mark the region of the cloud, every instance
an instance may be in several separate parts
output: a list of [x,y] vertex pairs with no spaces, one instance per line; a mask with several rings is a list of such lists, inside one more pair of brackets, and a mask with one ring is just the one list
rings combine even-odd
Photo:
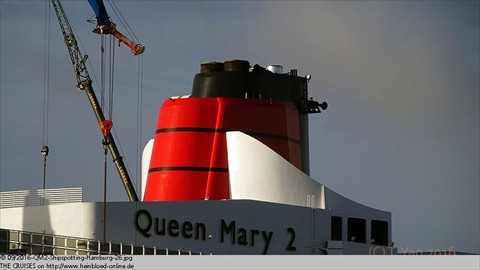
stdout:
[[[330,95],[341,94],[359,100],[383,117],[402,124],[402,128],[420,127],[426,123],[430,125],[442,125],[436,122],[440,115],[448,118],[447,108],[467,104],[473,113],[478,112],[478,105],[470,100],[478,100],[478,75],[478,54],[466,54],[465,49],[470,43],[458,43],[452,42],[458,34],[458,27],[451,26],[458,23],[431,9],[429,5],[388,2],[346,2],[340,3],[322,2],[318,3],[306,2],[295,3],[284,2],[266,6],[263,13],[249,22],[250,30],[245,39],[251,41],[246,45],[262,51],[263,61],[285,61],[284,65],[294,65],[313,74],[313,93],[321,87]],[[461,38],[473,41],[478,39],[478,27],[460,34]],[[468,98],[458,101],[450,99],[459,91],[463,92]],[[319,91],[315,94],[321,95],[323,91]]]

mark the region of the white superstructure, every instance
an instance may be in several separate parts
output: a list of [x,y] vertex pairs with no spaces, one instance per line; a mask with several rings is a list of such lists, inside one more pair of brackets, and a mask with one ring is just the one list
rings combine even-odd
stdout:
[[[73,237],[141,246],[201,254],[367,254],[374,248],[380,247],[390,253],[396,253],[396,249],[392,247],[391,213],[370,208],[343,197],[313,179],[296,168],[273,151],[255,139],[241,132],[227,132],[227,140],[232,200],[209,201],[147,202],[107,202],[105,228],[103,218],[104,204],[100,202],[74,202],[59,204],[51,204],[48,199],[43,200],[44,204],[36,206],[10,207],[0,209],[0,229],[15,230]],[[26,197],[39,192],[32,192],[25,195]]]

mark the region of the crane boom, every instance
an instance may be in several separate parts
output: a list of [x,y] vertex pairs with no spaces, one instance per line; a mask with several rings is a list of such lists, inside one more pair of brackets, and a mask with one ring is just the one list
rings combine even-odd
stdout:
[[100,34],[111,34],[121,42],[128,46],[135,55],[142,54],[146,48],[142,45],[136,43],[125,36],[116,29],[116,24],[109,20],[109,16],[104,5],[103,0],[87,0],[94,11],[97,19],[97,28],[92,32]]
[[[106,120],[92,86],[92,81],[89,75],[85,63],[88,57],[87,55],[83,56],[79,48],[72,28],[60,2],[60,0],[51,0],[53,6],[62,31],[67,48],[70,56],[77,82],[77,87],[81,90],[85,91],[99,124]],[[126,167],[116,145],[115,141],[110,132],[104,138],[109,141],[108,146],[110,152],[114,163],[117,169],[130,201],[139,201]]]

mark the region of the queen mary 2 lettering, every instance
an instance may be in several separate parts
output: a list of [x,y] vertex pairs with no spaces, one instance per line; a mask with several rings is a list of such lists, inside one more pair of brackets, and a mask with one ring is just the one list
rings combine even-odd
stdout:
[[180,236],[186,239],[205,240],[206,238],[206,227],[204,223],[194,223],[187,221],[180,222],[176,219],[172,219],[168,220],[164,218],[152,217],[149,211],[143,209],[138,211],[135,216],[135,227],[138,232],[146,238],[150,238],[154,234],[160,236],[165,236],[176,237]]
[[[203,241],[207,239],[212,239],[215,235],[209,234],[207,238],[207,228],[205,223],[188,221],[189,220],[182,221],[175,219],[170,219],[155,217],[147,210],[141,209],[136,212],[135,217],[135,227],[139,234],[147,238],[156,237],[165,237],[189,239]],[[262,254],[267,254],[274,233],[271,231],[261,230],[253,228],[246,228],[237,226],[237,222],[233,220],[220,219],[218,223],[219,224],[218,231],[219,235],[218,240],[220,244],[225,244],[254,247],[252,246],[262,245]],[[295,234],[295,230],[289,227],[286,231],[291,234],[293,231],[293,238]],[[286,250],[293,250],[292,245],[293,239],[287,246]]]
[[224,243],[226,235],[230,235],[230,244],[237,244],[245,246],[249,245],[254,247],[256,238],[260,233],[264,242],[263,254],[267,254],[268,248],[272,239],[273,231],[267,232],[263,230],[261,231],[256,229],[252,229],[248,230],[244,228],[238,228],[236,231],[236,221],[231,221],[228,225],[222,218],[220,228],[220,242]]

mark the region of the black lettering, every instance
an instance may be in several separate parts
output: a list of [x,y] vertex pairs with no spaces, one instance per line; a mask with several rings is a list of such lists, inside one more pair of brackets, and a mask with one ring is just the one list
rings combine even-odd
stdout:
[[193,233],[192,235],[193,228],[192,223],[188,221],[182,223],[182,227],[181,232],[183,237],[187,239],[193,238],[192,237]]
[[169,235],[173,237],[177,237],[179,234],[178,229],[179,231],[179,224],[177,220],[173,219],[168,222],[168,231]]
[[200,234],[201,236],[201,240],[205,240],[206,238],[206,228],[204,223],[196,223],[196,228],[195,239],[199,239]]
[[225,234],[231,234],[230,237],[231,241],[230,239],[231,244],[235,244],[235,221],[231,221],[229,225],[227,227],[225,220],[222,219],[221,221],[220,232],[220,242],[223,243]]
[[[138,232],[144,236],[144,237],[149,238],[151,237],[151,234],[149,232],[152,226],[152,217],[148,211],[143,209],[138,211],[137,212],[135,216],[135,227]],[[147,223],[145,227],[142,227],[140,224],[140,220],[141,216],[145,216]]]
[[262,231],[262,235],[265,245],[263,251],[263,253],[261,254],[265,255],[267,254],[268,248],[273,235],[273,232],[269,232],[267,236],[267,233],[264,231]]
[[239,236],[238,237],[238,244],[239,244],[244,246],[248,244],[247,239],[247,230],[243,228],[239,228],[238,231]]
[[296,251],[296,247],[292,245],[294,244],[293,243],[295,239],[295,230],[293,228],[289,227],[288,229],[287,227],[287,233],[290,234],[290,240],[287,246],[286,250],[289,251]]
[[164,236],[165,234],[165,219],[161,219],[161,226],[159,229],[159,219],[157,218],[155,218],[155,230],[156,234]]
[[[137,211],[135,215],[134,225],[137,231],[144,237],[149,238],[154,234],[164,236],[167,234],[172,237],[177,237],[180,235],[186,239],[191,239],[192,237],[197,240],[199,239],[204,240],[206,239],[206,225],[203,223],[193,223],[189,221],[185,221],[181,223],[178,220],[174,219],[169,220],[164,218],[153,217],[147,210],[142,209]],[[233,238],[235,235],[235,222],[231,223],[227,226],[224,220],[223,225],[224,234],[232,233]],[[232,237],[232,244],[235,241]]]

